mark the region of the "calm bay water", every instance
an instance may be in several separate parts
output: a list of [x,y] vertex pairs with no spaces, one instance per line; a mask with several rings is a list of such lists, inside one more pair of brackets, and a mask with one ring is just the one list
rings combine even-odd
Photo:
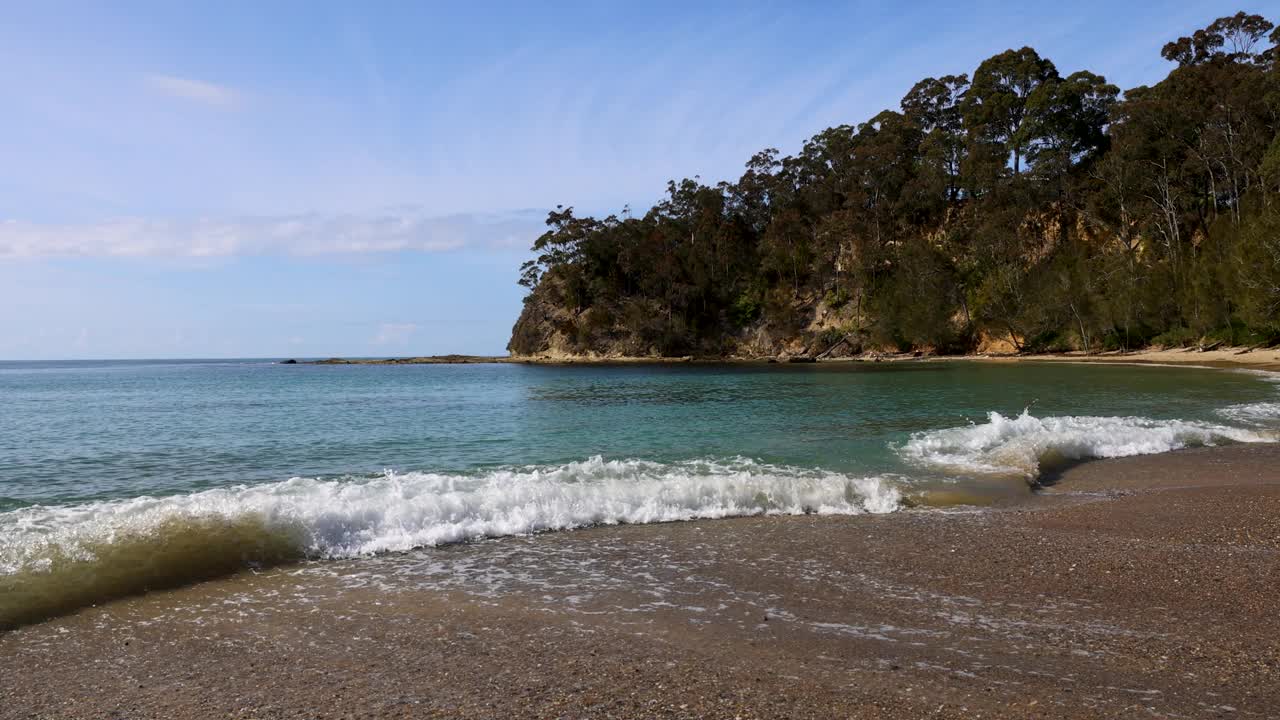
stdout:
[[554,366],[524,365],[317,366],[246,361],[0,362],[0,626],[95,599],[227,572],[247,564],[311,557],[344,557],[491,536],[619,522],[647,522],[761,513],[891,512],[910,500],[979,502],[993,493],[1026,492],[1044,465],[1070,460],[1160,452],[1192,445],[1275,441],[1280,423],[1280,384],[1265,374],[1116,365],[923,363],[729,366],[695,365]]
[[385,470],[463,473],[501,466],[563,464],[595,456],[663,462],[741,456],[772,463],[856,473],[939,474],[905,460],[895,449],[914,433],[986,422],[991,411],[1013,418],[1029,407],[1035,416],[1135,416],[1231,424],[1221,409],[1272,399],[1276,387],[1256,375],[1196,369],[1054,364],[996,365],[958,362],[800,366],[537,366],[521,365],[293,366],[248,360],[0,363],[0,510],[33,503],[63,504],[277,481],[293,477],[365,475]]

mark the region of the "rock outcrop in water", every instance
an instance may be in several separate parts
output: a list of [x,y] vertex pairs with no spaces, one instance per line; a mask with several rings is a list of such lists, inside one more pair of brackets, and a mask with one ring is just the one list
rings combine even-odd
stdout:
[[997,54],[968,74],[924,79],[905,95],[899,111],[884,111],[865,123],[831,128],[811,138],[794,157],[768,149],[751,158],[741,179],[712,186],[693,180],[669,183],[666,199],[644,213],[591,219],[562,207],[551,213],[520,280],[530,291],[507,348],[514,355],[568,359],[583,357],[836,357],[872,351],[1107,350],[1157,345],[1263,345],[1280,341],[1280,76],[1272,23],[1242,12],[1165,46],[1163,56],[1177,66],[1157,85],[1121,92],[1099,75],[1081,71],[1065,77],[1030,47]]

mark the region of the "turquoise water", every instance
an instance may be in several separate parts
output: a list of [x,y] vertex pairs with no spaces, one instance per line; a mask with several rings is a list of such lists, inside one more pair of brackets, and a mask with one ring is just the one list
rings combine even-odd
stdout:
[[[775,512],[887,512],[940,498],[976,502],[997,493],[1024,492],[1048,463],[1163,451],[1192,445],[1273,441],[1280,422],[1280,385],[1261,373],[1109,365],[922,363],[722,366],[700,365],[551,366],[537,365],[310,366],[245,360],[0,363],[0,582],[90,583],[86,593],[118,594],[179,580],[189,565],[205,576],[259,561],[368,554],[482,537],[618,522],[644,522]],[[177,551],[169,567],[140,569],[138,559]],[[43,589],[42,602],[62,591]]]
[[1269,399],[1275,388],[1255,375],[1197,369],[1033,364],[997,365],[959,362],[798,366],[543,366],[519,365],[294,366],[248,361],[0,363],[0,510],[31,503],[63,504],[276,481],[297,476],[344,476],[396,471],[467,472],[508,465],[568,463],[593,456],[666,462],[744,456],[767,462],[858,473],[937,474],[907,463],[893,448],[915,432],[986,422],[988,411],[1014,417],[1030,405],[1033,415],[1138,416],[1226,423],[1221,408]]

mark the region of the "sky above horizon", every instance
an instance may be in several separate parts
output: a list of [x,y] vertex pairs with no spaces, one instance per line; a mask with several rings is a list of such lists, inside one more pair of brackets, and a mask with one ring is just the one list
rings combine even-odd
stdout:
[[1159,80],[1171,67],[1158,55],[1161,45],[1240,9],[1278,19],[1280,2],[1087,2],[948,3],[860,2],[558,3],[546,10],[533,3],[35,3],[8,6],[0,32],[7,59],[0,67],[0,159],[0,360],[73,358],[374,356],[447,353],[502,354],[524,292],[514,281],[548,209],[563,203],[590,214],[651,206],[671,178],[735,179],[751,154],[768,146],[795,153],[806,138],[831,125],[860,122],[891,106],[920,78],[973,71],[981,59],[1029,44],[1067,73],[1088,68],[1125,89]]

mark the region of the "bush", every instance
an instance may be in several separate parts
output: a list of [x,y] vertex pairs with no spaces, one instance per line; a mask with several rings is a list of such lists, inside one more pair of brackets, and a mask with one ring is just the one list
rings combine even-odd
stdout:
[[824,351],[844,339],[848,334],[846,330],[841,328],[832,327],[824,329],[819,333],[817,339],[819,349]]
[[1189,328],[1183,327],[1175,327],[1152,338],[1150,344],[1154,346],[1165,348],[1182,347],[1186,347],[1196,343],[1199,339],[1199,334]]
[[1052,353],[1067,352],[1074,349],[1071,332],[1062,330],[1047,330],[1027,339],[1023,345],[1024,351],[1035,353]]
[[1248,326],[1243,322],[1238,320],[1234,320],[1227,326],[1213,330],[1206,334],[1204,340],[1205,345],[1219,342],[1231,346],[1251,346],[1259,344],[1267,344],[1275,338],[1275,333],[1256,329]]
[[825,304],[832,309],[838,309],[848,304],[851,299],[850,293],[845,288],[837,287],[827,292],[824,298]]
[[758,293],[752,291],[742,292],[729,308],[729,318],[735,327],[744,327],[756,321],[760,317],[762,310],[762,304]]
[[779,287],[771,291],[765,302],[762,314],[775,331],[787,336],[794,336],[808,323],[794,301],[790,290],[784,287]]
[[1105,351],[1122,350],[1126,351],[1138,349],[1154,345],[1157,334],[1155,330],[1144,324],[1137,324],[1136,326],[1127,328],[1115,327],[1107,331],[1102,340],[1102,346]]

